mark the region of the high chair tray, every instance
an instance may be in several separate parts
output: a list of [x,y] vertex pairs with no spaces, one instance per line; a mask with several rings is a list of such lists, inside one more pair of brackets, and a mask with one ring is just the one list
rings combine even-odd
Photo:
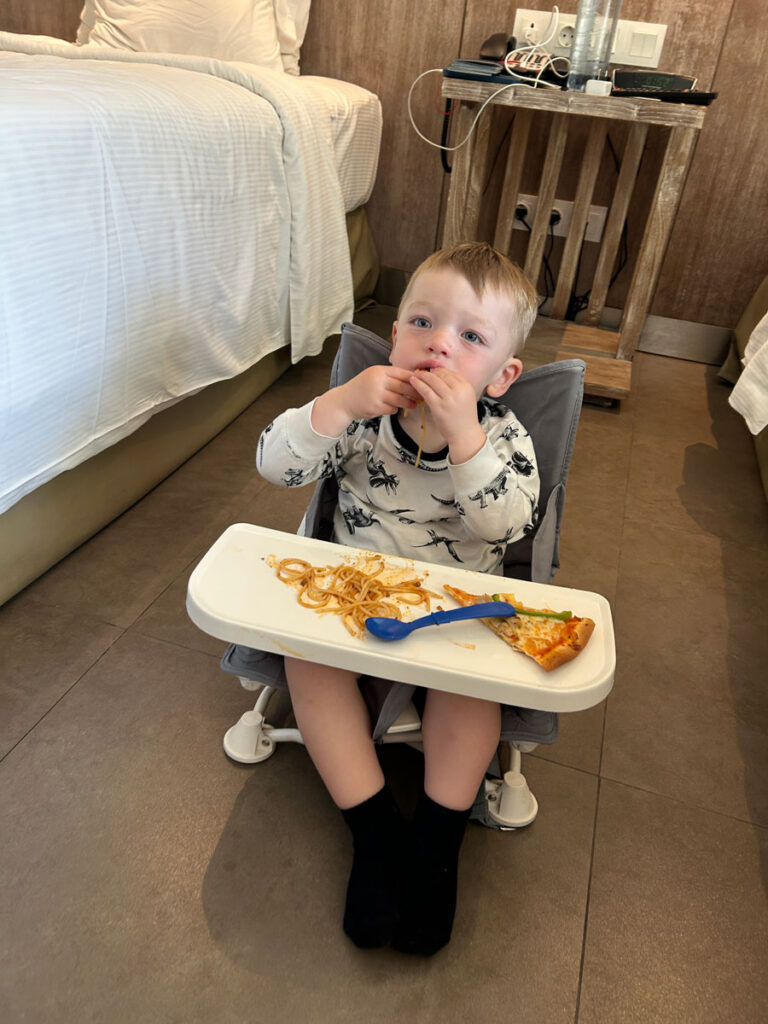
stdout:
[[[595,620],[595,630],[584,650],[572,661],[548,673],[534,661],[508,647],[478,619],[416,630],[406,640],[387,642],[367,634],[362,638],[352,637],[337,614],[322,615],[297,603],[297,590],[279,580],[266,558],[299,557],[317,566],[335,564],[366,551],[246,524],[230,526],[207,552],[188,580],[187,609],[192,621],[205,632],[222,640],[384,678],[531,708],[562,712],[582,710],[601,702],[612,688],[615,665],[613,624],[608,600],[595,593],[523,581],[388,555],[387,564],[413,568],[423,577],[425,587],[440,594],[445,583],[473,593],[513,592],[522,605],[570,611]],[[452,608],[456,604],[446,593],[440,606]]]

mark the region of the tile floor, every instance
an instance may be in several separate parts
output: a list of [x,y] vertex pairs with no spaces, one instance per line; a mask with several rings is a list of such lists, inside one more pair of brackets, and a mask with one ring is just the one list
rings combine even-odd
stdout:
[[[600,591],[612,602],[617,634],[618,666],[614,690],[603,706],[563,718],[560,742],[524,757],[524,769],[542,809],[531,827],[507,835],[471,825],[463,848],[460,901],[452,944],[431,961],[411,960],[391,951],[359,952],[339,928],[350,840],[301,747],[287,745],[255,769],[228,762],[220,739],[252,699],[217,665],[222,645],[196,630],[184,609],[185,583],[197,560],[225,527],[236,520],[295,530],[308,494],[274,489],[251,468],[256,436],[276,412],[319,391],[327,379],[333,345],[322,356],[295,367],[216,439],[123,516],[0,610],[2,863],[2,1003],[5,1021],[216,1024],[498,1021],[595,1024],[622,1022],[761,1022],[768,1019],[768,744],[768,631],[761,619],[768,608],[768,516],[750,439],[711,367],[639,353],[632,396],[617,410],[584,407],[568,491],[560,583]],[[418,753],[387,747],[387,767],[403,786],[417,784]]]

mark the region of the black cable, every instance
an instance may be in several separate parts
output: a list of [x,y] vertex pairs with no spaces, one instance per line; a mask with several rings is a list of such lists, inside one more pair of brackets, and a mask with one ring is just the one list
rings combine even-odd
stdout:
[[[609,291],[628,262],[628,237],[627,224],[625,219],[621,234],[618,264],[609,281]],[[565,318],[573,320],[577,314],[588,306],[591,293],[591,288],[578,297],[575,293],[575,287],[571,294]],[[620,162],[610,136],[607,132],[606,139],[618,175],[620,169]],[[583,249],[583,239],[573,283],[577,285]]]
[[554,223],[550,220],[549,229],[549,243],[548,248],[543,255],[545,291],[545,296],[539,306],[539,313],[545,303],[550,297],[550,286],[553,298],[556,285],[554,275],[549,260],[553,250],[555,234],[554,233]]
[[[452,98],[447,98],[444,112],[441,139],[441,146],[445,147],[447,143],[452,106]],[[443,169],[446,174],[452,173],[452,167],[448,165],[445,149],[440,149],[441,159]]]
[[[554,243],[554,224],[550,223],[549,228],[549,246],[547,251],[543,254],[544,272],[544,281],[545,295],[538,307],[539,313],[550,296],[550,285],[554,296],[555,285],[555,281],[551,266],[549,261]],[[519,214],[516,210],[515,218],[521,222],[530,235],[532,228],[528,222],[525,214]]]
[[514,114],[508,124],[500,140],[493,158],[483,190],[483,195],[485,195],[489,187],[501,150],[511,130],[514,120]]

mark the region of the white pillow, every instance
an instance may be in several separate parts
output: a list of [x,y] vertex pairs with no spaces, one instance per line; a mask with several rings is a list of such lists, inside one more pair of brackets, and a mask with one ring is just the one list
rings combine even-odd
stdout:
[[275,15],[283,65],[285,71],[292,74],[299,75],[299,52],[305,36],[311,4],[311,0],[274,0]]
[[95,18],[94,7],[94,0],[86,0],[80,15],[80,22],[76,37],[76,42],[79,46],[88,44],[90,33],[93,28]]
[[[81,17],[81,28],[85,28],[92,19],[92,26],[86,40],[89,44],[141,52],[168,52],[252,63],[278,71],[283,70],[273,4],[273,0],[180,0],[86,0]],[[81,31],[76,40],[81,43]]]

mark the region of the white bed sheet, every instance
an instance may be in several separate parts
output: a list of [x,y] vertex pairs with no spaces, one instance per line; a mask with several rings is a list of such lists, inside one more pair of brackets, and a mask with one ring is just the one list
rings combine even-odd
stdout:
[[382,126],[381,103],[376,95],[352,83],[316,76],[302,76],[296,80],[300,89],[314,94],[326,107],[330,122],[332,145],[346,210],[349,212],[365,204],[370,197],[376,177],[379,157]]
[[[290,340],[293,361],[318,352],[324,339],[352,315],[352,286],[344,212],[366,198],[365,165],[376,135],[376,98],[357,87],[331,86],[331,103],[323,98],[321,85],[253,66],[171,55],[119,53],[49,39],[0,33],[0,329],[0,512],[43,483],[131,433],[157,411],[213,382],[234,376]],[[351,150],[339,125],[344,93],[359,98],[366,156],[347,176],[346,196],[337,161]]]

